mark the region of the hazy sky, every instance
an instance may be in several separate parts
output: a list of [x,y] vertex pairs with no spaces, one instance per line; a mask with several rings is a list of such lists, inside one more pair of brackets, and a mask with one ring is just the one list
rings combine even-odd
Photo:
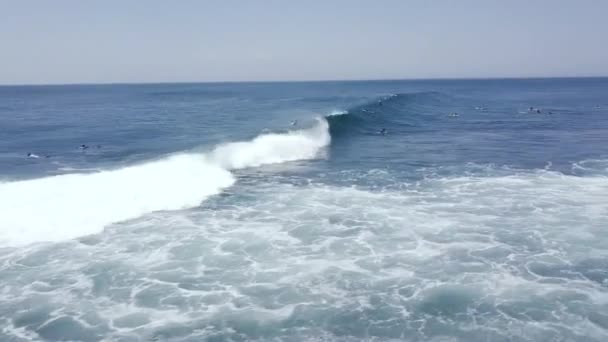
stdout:
[[0,84],[52,83],[217,81],[418,78],[554,76],[589,76],[608,75],[608,0],[308,0],[304,1],[196,0],[163,1],[151,0],[0,0]]

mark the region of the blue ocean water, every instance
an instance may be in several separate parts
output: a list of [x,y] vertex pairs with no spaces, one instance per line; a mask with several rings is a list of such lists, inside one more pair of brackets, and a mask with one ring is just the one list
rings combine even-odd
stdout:
[[0,86],[0,341],[100,341],[305,341],[608,341],[608,78],[542,79],[108,85]]

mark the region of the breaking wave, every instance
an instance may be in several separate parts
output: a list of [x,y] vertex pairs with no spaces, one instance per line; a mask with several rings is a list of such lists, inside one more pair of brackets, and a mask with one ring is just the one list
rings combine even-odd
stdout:
[[209,153],[184,153],[137,165],[91,173],[68,174],[29,180],[0,183],[0,246],[15,246],[44,241],[59,241],[100,232],[106,226],[113,223],[136,218],[144,214],[156,211],[185,209],[197,206],[206,198],[219,192],[235,183],[235,178],[229,170],[315,158],[322,149],[330,143],[328,124],[324,119],[318,119],[315,125],[309,128],[285,133],[263,134],[250,141],[222,144]]

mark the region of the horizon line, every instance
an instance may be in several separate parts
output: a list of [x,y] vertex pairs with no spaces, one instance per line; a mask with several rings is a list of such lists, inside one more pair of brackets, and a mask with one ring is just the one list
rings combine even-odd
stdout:
[[364,82],[388,82],[411,81],[460,81],[507,80],[523,80],[578,79],[593,79],[608,78],[608,75],[600,75],[598,76],[503,76],[481,77],[440,77],[418,78],[381,78],[359,79],[322,79],[300,80],[259,80],[255,81],[251,80],[199,81],[138,81],[98,82],[35,83],[0,83],[0,87],[25,87],[48,86],[100,86],[123,85],[167,85],[190,84],[245,84],[268,83],[311,83]]

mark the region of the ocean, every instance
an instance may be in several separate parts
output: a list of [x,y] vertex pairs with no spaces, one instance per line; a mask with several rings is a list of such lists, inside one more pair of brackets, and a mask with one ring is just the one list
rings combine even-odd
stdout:
[[0,341],[17,341],[608,341],[608,78],[567,78],[549,79],[431,80],[394,81],[0,86]]

